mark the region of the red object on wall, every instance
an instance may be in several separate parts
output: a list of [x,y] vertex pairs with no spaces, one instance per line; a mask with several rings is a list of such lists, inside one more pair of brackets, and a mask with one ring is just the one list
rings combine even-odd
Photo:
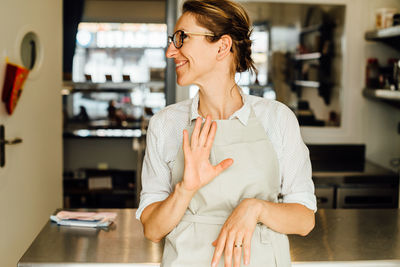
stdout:
[[11,115],[13,112],[21,95],[24,83],[29,74],[29,70],[21,66],[16,65],[11,63],[7,63],[5,77],[2,94],[2,101],[5,103],[7,112]]

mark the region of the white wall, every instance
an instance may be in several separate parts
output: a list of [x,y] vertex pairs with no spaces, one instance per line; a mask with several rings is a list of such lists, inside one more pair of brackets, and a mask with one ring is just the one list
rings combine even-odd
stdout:
[[[270,0],[260,0],[246,1],[242,0],[239,2],[278,3],[292,3],[345,5],[346,7],[343,47],[343,64],[342,69],[343,73],[342,80],[343,88],[341,94],[342,115],[341,126],[333,128],[329,127],[324,128],[302,127],[303,138],[307,144],[360,144],[365,143],[367,148],[367,159],[386,167],[390,167],[389,160],[394,157],[400,157],[400,136],[397,132],[397,125],[400,121],[400,109],[396,109],[384,103],[375,102],[365,99],[362,95],[365,77],[365,63],[368,57],[373,56],[385,58],[382,54],[390,55],[397,52],[381,44],[370,44],[364,40],[365,31],[373,29],[375,10],[380,7],[397,7],[400,11],[400,0],[394,0]],[[177,102],[188,98],[188,88],[177,86]]]
[[61,179],[62,172],[61,155],[61,117],[61,109],[62,43],[62,0],[2,0],[0,10],[0,83],[1,89],[4,81],[5,61],[6,55],[13,63],[20,63],[18,39],[23,30],[34,30],[39,36],[44,57],[39,56],[39,69],[33,71],[26,82],[22,95],[13,115],[7,116],[3,103],[0,103],[0,123],[5,125],[7,139],[21,137],[24,143],[6,147],[6,168],[0,168],[0,210],[1,214],[0,227],[0,267],[7,267],[16,266],[17,262],[49,218],[50,214],[57,208],[61,207],[62,192]]

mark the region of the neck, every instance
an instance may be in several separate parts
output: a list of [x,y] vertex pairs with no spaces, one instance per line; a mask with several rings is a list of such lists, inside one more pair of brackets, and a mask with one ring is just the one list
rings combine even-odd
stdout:
[[243,102],[238,87],[233,79],[228,79],[222,82],[220,81],[213,86],[200,86],[199,95],[199,102],[198,111],[201,116],[205,118],[209,114],[213,120],[221,120],[228,119],[232,114],[243,106]]

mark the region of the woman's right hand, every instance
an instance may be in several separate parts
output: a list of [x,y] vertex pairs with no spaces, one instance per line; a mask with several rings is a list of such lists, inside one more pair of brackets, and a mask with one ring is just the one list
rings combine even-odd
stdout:
[[187,130],[183,130],[183,141],[184,163],[184,171],[182,183],[184,189],[194,193],[202,187],[211,181],[223,171],[232,165],[233,159],[229,158],[222,161],[214,167],[209,160],[210,153],[217,129],[217,125],[215,121],[211,122],[211,116],[208,115],[203,127],[201,128],[202,121],[201,116],[197,118],[190,142],[189,141],[189,135]]

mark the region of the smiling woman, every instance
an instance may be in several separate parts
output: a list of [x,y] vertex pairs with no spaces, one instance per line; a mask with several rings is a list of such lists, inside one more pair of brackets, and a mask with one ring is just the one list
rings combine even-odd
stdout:
[[[255,68],[254,63],[251,57],[251,42],[250,38],[251,32],[249,29],[250,23],[249,17],[242,7],[236,4],[222,1],[218,6],[199,1],[186,1],[183,7],[183,16],[179,19],[175,28],[176,32],[169,39],[174,43],[174,47],[180,51],[184,57],[186,51],[190,51],[190,48],[182,49],[185,39],[201,38],[205,44],[212,45],[216,48],[220,41],[228,41],[230,55],[233,59],[229,69],[232,73],[241,72],[248,70],[258,72]],[[167,57],[175,58],[175,62],[183,63],[188,61],[179,61],[179,58],[175,57],[174,49],[167,50]],[[189,27],[193,29],[198,29],[198,31],[188,31]],[[202,52],[208,51],[204,49]],[[224,39],[228,37],[228,40]]]
[[[167,58],[173,58],[176,64],[177,83],[182,86],[193,84],[199,86],[199,93],[193,98],[170,106],[157,113],[150,121],[147,137],[147,150],[143,165],[142,182],[143,187],[137,217],[143,223],[145,236],[156,243],[165,237],[165,243],[162,266],[243,266],[290,266],[289,244],[286,234],[307,235],[314,226],[314,214],[316,206],[308,151],[301,138],[298,123],[293,113],[285,106],[278,102],[244,94],[235,81],[235,72],[256,71],[251,57],[250,22],[246,12],[239,4],[226,0],[189,0],[184,3],[182,15],[177,22],[166,53]],[[278,201],[279,194],[283,198]]]

